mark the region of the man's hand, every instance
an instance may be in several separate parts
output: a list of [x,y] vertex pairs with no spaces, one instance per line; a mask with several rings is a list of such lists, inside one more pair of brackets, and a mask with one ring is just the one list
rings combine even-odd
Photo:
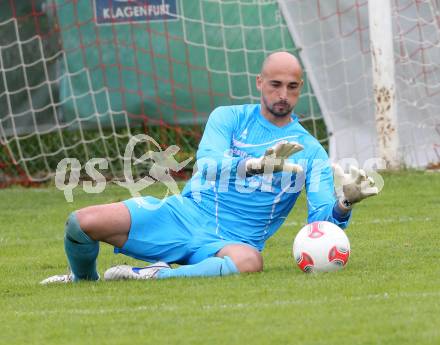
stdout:
[[345,174],[342,168],[338,164],[334,164],[333,167],[336,191],[340,202],[346,208],[351,208],[351,205],[371,196],[377,195],[379,192],[374,180],[366,174],[364,170],[358,169],[354,166],[350,166],[350,174]]
[[297,164],[292,164],[287,161],[288,157],[297,152],[302,151],[303,146],[295,142],[289,142],[285,140],[280,142],[266,150],[263,156],[258,158],[251,158],[246,161],[246,174],[249,175],[261,174],[265,172],[279,172],[281,171],[299,173],[303,171],[302,167]]

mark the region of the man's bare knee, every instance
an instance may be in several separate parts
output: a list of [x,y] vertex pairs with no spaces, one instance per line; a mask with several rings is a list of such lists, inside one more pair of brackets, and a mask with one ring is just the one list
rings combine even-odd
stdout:
[[131,218],[128,210],[123,203],[115,203],[104,205],[92,206],[81,209],[76,212],[78,222],[81,228],[88,236],[94,240],[103,241],[121,248],[127,239],[131,223]]
[[[240,272],[244,273],[245,272],[261,272],[263,269],[263,261],[262,257],[260,253],[256,251],[249,251],[244,254],[244,253],[237,258],[237,262],[236,265]],[[235,262],[233,257],[232,260]]]
[[78,221],[80,227],[86,234],[91,235],[88,233],[93,232],[94,225],[94,222],[96,222],[96,216],[93,215],[93,212],[91,212],[91,207],[87,207],[76,211],[76,217]]
[[250,247],[246,245],[229,245],[221,249],[217,254],[217,256],[222,257],[226,256],[230,257],[236,266],[240,273],[262,272],[263,268],[263,259],[261,255],[257,250]]

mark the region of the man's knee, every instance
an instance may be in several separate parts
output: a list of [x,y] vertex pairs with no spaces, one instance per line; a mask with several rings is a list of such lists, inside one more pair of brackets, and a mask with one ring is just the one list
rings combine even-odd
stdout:
[[92,240],[82,229],[77,216],[77,212],[72,212],[68,217],[65,226],[65,233],[66,239],[79,243],[86,243],[93,242],[93,238]]
[[93,230],[94,228],[94,222],[96,222],[95,218],[87,209],[89,208],[85,208],[71,213],[67,219],[66,224],[66,232],[74,226],[78,228],[78,231],[82,232],[91,238],[91,239],[96,240],[95,235]]
[[258,251],[254,250],[250,250],[245,253],[240,254],[237,258],[237,262],[236,265],[240,272],[261,272],[263,269],[263,259],[261,255]]
[[221,249],[217,254],[217,256],[222,257],[226,256],[230,257],[236,266],[240,273],[259,272],[263,270],[263,259],[261,255],[257,250],[250,247],[251,246],[236,244],[238,245],[229,245]]
[[78,223],[80,227],[84,232],[88,234],[91,232],[93,232],[93,228],[96,228],[96,216],[93,211],[92,213],[90,207],[86,207],[75,212]]
[[98,206],[90,206],[77,210],[79,211],[74,212],[79,226],[83,232],[93,239],[96,240],[102,240],[103,234],[104,236],[106,232],[104,226],[106,214],[103,212],[99,212]]
[[76,216],[79,225],[83,232],[88,235],[92,240],[103,241],[118,247],[122,247],[127,240],[131,222],[131,217],[128,208],[123,203],[119,202],[110,204],[91,206],[81,209],[76,212]]

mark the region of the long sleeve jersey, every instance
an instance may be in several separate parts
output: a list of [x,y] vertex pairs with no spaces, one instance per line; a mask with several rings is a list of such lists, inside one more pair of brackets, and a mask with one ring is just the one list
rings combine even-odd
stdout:
[[[351,215],[343,217],[334,212],[335,201],[333,175],[327,153],[318,141],[301,126],[296,115],[292,114],[290,123],[282,127],[275,126],[262,115],[260,105],[219,106],[210,114],[197,154],[197,162],[198,170],[184,188],[182,196],[193,199],[215,221],[217,234],[225,238],[239,240],[252,245],[262,250],[265,241],[279,229],[295,204],[301,192],[305,187],[308,211],[308,222],[327,220],[345,229]],[[244,161],[251,157],[261,157],[271,147],[282,140],[299,142],[305,149],[289,157],[289,162],[302,165],[304,172],[298,174],[282,172],[249,176],[243,175]]]

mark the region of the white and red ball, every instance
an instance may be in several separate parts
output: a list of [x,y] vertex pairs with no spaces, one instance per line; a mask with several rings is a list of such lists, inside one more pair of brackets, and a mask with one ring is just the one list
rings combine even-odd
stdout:
[[305,272],[328,272],[340,270],[347,264],[350,254],[350,245],[349,240],[344,231],[335,224],[325,221],[319,221],[308,224],[301,229],[295,238],[293,245],[293,255],[299,268]]

